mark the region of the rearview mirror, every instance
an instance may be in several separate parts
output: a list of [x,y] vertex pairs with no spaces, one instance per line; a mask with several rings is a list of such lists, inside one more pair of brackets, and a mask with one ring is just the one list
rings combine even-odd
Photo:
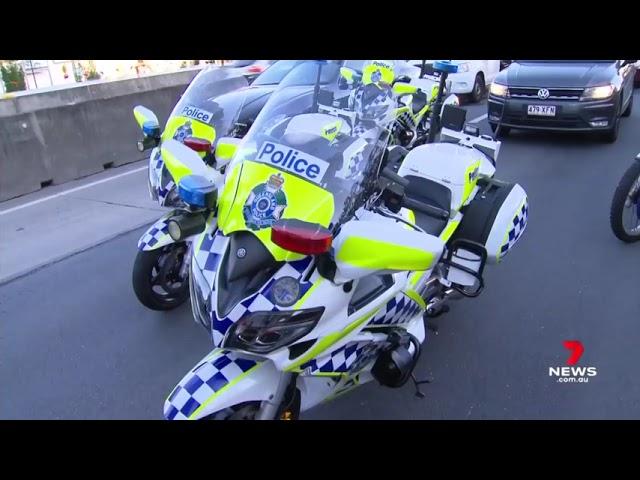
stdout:
[[416,93],[418,89],[418,87],[414,85],[407,83],[403,83],[399,82],[394,84],[392,88],[393,92],[396,96],[400,96],[409,94],[410,95]]
[[134,117],[140,128],[144,131],[144,127],[145,123],[149,122],[148,125],[154,124],[159,126],[159,122],[157,117],[154,112],[143,106],[139,105],[133,108]]
[[343,90],[345,89],[354,88],[355,84],[359,82],[362,77],[354,70],[350,68],[346,67],[341,67],[340,70],[339,88]]
[[238,138],[230,137],[221,137],[218,141],[216,146],[215,151],[216,168],[220,169],[221,168],[229,163],[235,154],[238,146],[242,140]]
[[211,175],[201,157],[195,151],[181,143],[173,139],[168,139],[162,143],[161,154],[165,164],[175,183],[178,184],[183,177],[189,175],[198,175],[206,177]]
[[376,272],[419,271],[426,271],[433,267],[440,257],[444,248],[444,242],[438,237],[414,230],[402,223],[389,219],[382,229],[379,221],[360,220],[347,222],[341,227],[340,232],[333,240],[334,257],[336,266],[334,282],[340,283],[361,278]]

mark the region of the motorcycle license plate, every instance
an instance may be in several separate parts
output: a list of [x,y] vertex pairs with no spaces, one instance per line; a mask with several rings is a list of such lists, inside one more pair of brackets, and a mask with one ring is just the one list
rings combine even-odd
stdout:
[[556,106],[534,105],[528,105],[527,111],[528,115],[552,117],[556,115]]

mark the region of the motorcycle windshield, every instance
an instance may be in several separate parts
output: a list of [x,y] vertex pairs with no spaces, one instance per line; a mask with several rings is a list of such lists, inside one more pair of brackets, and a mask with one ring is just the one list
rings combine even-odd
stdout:
[[[299,65],[288,74],[266,104],[240,145],[229,167],[227,180],[219,202],[218,223],[225,235],[244,230],[253,232],[279,262],[300,259],[300,255],[285,251],[270,241],[271,226],[279,219],[298,219],[334,229],[353,216],[354,212],[367,200],[366,196],[377,176],[384,150],[387,145],[397,103],[391,88],[392,78],[386,70],[390,66],[382,61],[367,62],[362,75],[357,77],[341,74],[342,61],[314,61]],[[300,85],[299,78],[315,78],[314,85]]]
[[199,72],[188,87],[170,114],[162,139],[172,138],[181,142],[187,137],[191,136],[208,140],[213,144],[217,138],[228,135],[233,129],[240,110],[242,106],[241,96],[220,100],[216,97],[249,85],[244,76],[216,67],[209,67]]

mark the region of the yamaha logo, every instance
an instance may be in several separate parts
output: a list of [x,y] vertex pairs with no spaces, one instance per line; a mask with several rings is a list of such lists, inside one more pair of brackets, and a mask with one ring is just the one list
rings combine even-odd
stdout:
[[549,96],[550,94],[548,89],[544,88],[540,89],[539,89],[537,93],[538,97],[542,100],[546,100]]
[[246,249],[242,248],[239,248],[236,253],[236,256],[241,259],[245,257],[247,252],[246,253]]

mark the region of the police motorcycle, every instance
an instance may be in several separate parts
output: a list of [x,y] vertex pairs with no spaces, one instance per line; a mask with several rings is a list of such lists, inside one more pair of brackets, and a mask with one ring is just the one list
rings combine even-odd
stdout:
[[[396,120],[393,125],[391,143],[402,146],[409,149],[427,142],[429,136],[431,115],[433,106],[441,91],[445,94],[451,90],[451,81],[440,82],[441,74],[437,71],[427,74],[424,59],[419,78],[412,78],[406,75],[395,76],[393,72],[393,62],[386,60],[376,60],[371,62],[368,68],[372,68],[371,65],[379,67],[382,80],[394,86],[394,92],[399,98],[396,113]],[[347,67],[341,67],[341,88],[353,89],[362,79],[363,73]],[[449,105],[460,106],[460,99],[454,94],[449,94],[443,104]]]
[[629,243],[640,241],[640,154],[638,154],[632,164],[627,170],[620,181],[613,196],[610,212],[610,223],[613,231],[617,238],[624,242]]
[[[193,318],[210,332],[214,348],[183,377],[164,402],[165,419],[295,419],[302,412],[372,380],[389,387],[401,387],[411,378],[426,335],[424,313],[437,308],[452,291],[475,297],[483,288],[482,273],[486,263],[499,263],[515,244],[526,225],[527,197],[521,186],[494,180],[494,159],[474,146],[483,139],[451,130],[458,143],[422,145],[398,156],[398,146],[389,147],[398,98],[390,92],[379,91],[380,98],[368,94],[380,87],[366,79],[360,86],[379,108],[369,111],[356,101],[353,109],[335,106],[335,98],[342,95],[339,85],[325,86],[293,98],[284,86],[273,94],[234,153],[222,189],[195,174],[177,178],[179,195],[190,207],[192,215],[175,218],[177,239],[193,239],[190,285]],[[172,140],[163,143],[162,156],[173,166],[196,161],[195,152]],[[319,79],[324,62],[317,61]]]
[[191,245],[187,241],[175,242],[170,235],[168,220],[187,207],[178,194],[175,173],[169,169],[161,153],[161,144],[170,139],[180,142],[194,152],[199,159],[188,166],[180,167],[220,183],[225,164],[228,163],[230,148],[237,142],[234,138],[244,135],[243,126],[236,123],[241,102],[229,101],[223,105],[215,98],[224,93],[238,89],[248,84],[245,76],[231,76],[226,70],[211,67],[200,71],[173,108],[162,134],[156,114],[140,104],[133,109],[134,116],[143,133],[143,138],[137,145],[140,152],[151,149],[148,171],[148,185],[150,196],[162,206],[172,209],[147,229],[137,243],[138,252],[133,265],[132,278],[133,289],[139,301],[148,308],[155,310],[169,310],[181,305],[189,297],[188,278]]

